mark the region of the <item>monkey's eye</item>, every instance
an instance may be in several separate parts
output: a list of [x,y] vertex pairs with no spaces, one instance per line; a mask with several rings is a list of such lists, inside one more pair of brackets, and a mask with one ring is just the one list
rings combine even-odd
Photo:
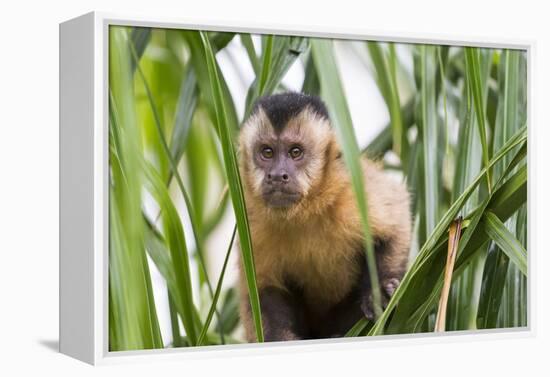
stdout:
[[273,149],[269,147],[263,147],[261,151],[261,154],[264,159],[269,159],[273,158]]
[[289,152],[289,156],[293,159],[299,159],[303,154],[302,148],[294,146],[296,147],[291,148]]

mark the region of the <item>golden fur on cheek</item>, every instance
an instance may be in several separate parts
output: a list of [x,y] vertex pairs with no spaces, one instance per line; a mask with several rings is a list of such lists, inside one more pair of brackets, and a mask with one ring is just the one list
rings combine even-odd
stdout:
[[256,195],[260,195],[261,191],[261,185],[265,174],[262,170],[255,167],[252,161],[253,155],[253,148],[255,141],[261,133],[266,133],[267,127],[266,128],[267,118],[261,109],[254,115],[242,126],[239,138],[239,144],[240,160],[239,158],[240,169],[244,176],[242,178],[246,183],[244,188],[252,188]]
[[260,196],[261,194],[262,183],[265,177],[265,172],[262,170],[256,167],[254,167],[252,173],[253,182],[252,184],[254,191],[256,195]]

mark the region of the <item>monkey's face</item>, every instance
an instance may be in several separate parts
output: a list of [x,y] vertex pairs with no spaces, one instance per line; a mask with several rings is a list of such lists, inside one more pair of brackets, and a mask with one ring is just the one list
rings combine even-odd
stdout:
[[325,162],[327,145],[333,136],[328,120],[306,107],[303,111],[287,120],[284,124],[275,126],[264,110],[260,108],[249,120],[244,126],[241,132],[241,142],[242,156],[248,177],[247,181],[255,195],[262,200],[267,207],[281,209],[287,209],[297,204],[307,196],[315,185],[322,177]]
[[296,140],[290,136],[283,138],[273,138],[270,140],[259,141],[254,149],[253,154],[254,163],[259,171],[262,178],[261,187],[261,194],[266,204],[271,207],[280,208],[288,207],[299,201],[303,195],[303,191],[299,181],[301,174],[306,164],[308,159],[305,155],[306,152],[300,140]]

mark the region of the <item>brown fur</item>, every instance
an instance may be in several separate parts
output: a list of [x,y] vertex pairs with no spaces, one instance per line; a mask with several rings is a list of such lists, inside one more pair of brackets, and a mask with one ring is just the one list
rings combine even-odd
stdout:
[[[320,118],[307,109],[290,121],[280,135],[276,134],[269,123],[269,118],[260,110],[243,127],[240,137],[240,165],[252,239],[257,281],[260,290],[270,286],[286,291],[285,279],[290,278],[302,289],[305,302],[319,312],[323,312],[346,297],[358,280],[360,272],[357,256],[363,252],[363,234],[360,219],[350,181],[335,135],[328,121]],[[388,244],[388,248],[378,256],[380,281],[394,277],[401,278],[405,270],[410,240],[411,224],[409,205],[409,195],[404,185],[393,180],[384,173],[377,164],[365,158],[362,162],[368,202],[369,225],[374,238]],[[253,165],[251,153],[259,139],[265,140],[276,138],[298,137],[310,152],[311,168],[300,177],[304,195],[300,202],[288,209],[274,209],[266,206],[258,188],[264,173]],[[251,318],[244,272],[241,268],[241,315],[248,341],[256,341],[254,327]],[[287,339],[295,339],[295,334],[289,334]]]

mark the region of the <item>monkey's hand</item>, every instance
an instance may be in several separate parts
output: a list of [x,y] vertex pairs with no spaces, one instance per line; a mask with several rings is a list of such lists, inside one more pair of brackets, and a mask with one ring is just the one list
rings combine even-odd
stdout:
[[[400,282],[397,278],[385,278],[387,279],[382,279],[380,288],[381,288],[381,299],[382,311],[386,308],[389,301],[393,294],[397,288]],[[361,309],[365,316],[369,321],[373,321],[375,318],[375,314],[373,297],[372,290],[369,289],[368,293],[364,295],[361,301]]]

